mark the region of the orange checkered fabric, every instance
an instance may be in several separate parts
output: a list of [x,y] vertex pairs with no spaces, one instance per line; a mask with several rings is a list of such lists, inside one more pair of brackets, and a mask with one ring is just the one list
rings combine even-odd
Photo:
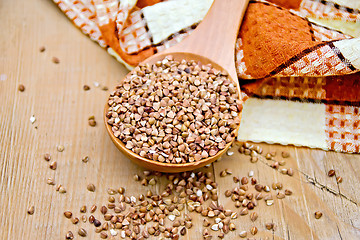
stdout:
[[[311,102],[325,105],[324,122],[325,147],[321,145],[323,149],[346,152],[359,152],[360,116],[360,65],[360,47],[356,47],[359,42],[356,38],[360,36],[360,11],[355,0],[330,1],[326,0],[257,0],[250,2],[235,45],[235,64],[242,90],[249,96],[261,99],[283,99],[289,101]],[[148,0],[53,0],[71,21],[94,41],[130,68],[152,55],[162,51],[180,42],[193,31],[200,22],[196,16],[205,13],[209,6],[205,0],[199,0],[191,3],[194,7],[192,14],[180,14],[182,8],[191,2],[187,0],[174,0],[170,1]],[[283,144],[292,144],[291,139],[285,139]],[[172,28],[169,24],[174,23],[182,28]],[[163,26],[168,22],[169,26],[160,30],[158,26]],[[254,139],[259,142],[264,139]]]

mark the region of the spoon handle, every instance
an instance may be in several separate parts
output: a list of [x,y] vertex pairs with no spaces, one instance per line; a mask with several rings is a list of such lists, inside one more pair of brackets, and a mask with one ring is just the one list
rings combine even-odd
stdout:
[[236,82],[237,78],[235,67],[235,44],[240,26],[242,20],[249,0],[214,0],[213,4],[204,19],[196,29],[186,38],[175,46],[168,49],[165,51],[172,52],[188,52],[197,54],[206,57],[211,60],[224,67]]

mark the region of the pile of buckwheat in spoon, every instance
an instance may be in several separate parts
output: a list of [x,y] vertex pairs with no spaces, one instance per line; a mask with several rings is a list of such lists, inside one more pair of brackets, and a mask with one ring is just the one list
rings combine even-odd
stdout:
[[108,119],[107,123],[112,126],[113,134],[125,144],[126,148],[143,157],[156,161],[170,163],[184,163],[197,161],[215,155],[234,139],[236,130],[240,123],[240,118],[239,114],[242,109],[242,105],[236,85],[227,75],[213,68],[210,64],[202,65],[194,61],[174,61],[171,55],[153,65],[140,65],[132,71],[110,96],[108,103],[109,107],[106,115]]

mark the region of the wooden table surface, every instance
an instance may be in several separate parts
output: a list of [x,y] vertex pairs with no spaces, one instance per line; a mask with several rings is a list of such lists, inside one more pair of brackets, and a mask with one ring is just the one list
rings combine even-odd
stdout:
[[[144,193],[150,188],[133,181],[133,174],[142,174],[143,169],[135,165],[127,159],[115,148],[105,130],[102,115],[108,92],[94,86],[95,82],[112,89],[127,72],[125,68],[71,24],[71,23],[51,0],[0,1],[0,28],[2,32],[0,36],[0,100],[1,104],[0,125],[0,207],[0,239],[64,239],[67,231],[77,232],[78,226],[83,226],[88,232],[88,239],[99,239],[99,236],[88,223],[73,224],[62,215],[64,211],[69,210],[79,217],[79,206],[96,204],[100,206],[107,202],[107,188],[125,186],[128,194]],[[205,171],[214,171],[215,180],[219,185],[219,202],[229,208],[236,210],[230,199],[224,197],[225,190],[234,188],[232,177],[219,177],[219,173],[226,168],[232,169],[233,176],[245,176],[251,169],[262,184],[270,185],[274,182],[282,182],[284,187],[293,191],[293,195],[281,200],[275,199],[274,206],[266,206],[262,201],[256,209],[260,218],[253,224],[248,216],[240,217],[235,221],[237,230],[227,235],[224,239],[239,238],[239,232],[257,226],[259,233],[252,238],[259,239],[351,239],[360,239],[360,215],[359,211],[360,197],[360,155],[344,154],[304,148],[261,144],[265,152],[270,151],[289,151],[291,155],[285,166],[295,169],[294,177],[283,175],[267,165],[265,160],[250,164],[249,157],[241,154],[233,147],[233,156],[225,156]],[[202,217],[194,217],[194,226],[183,239],[202,239]],[[68,192],[62,195],[52,186],[46,184],[47,177],[54,177],[56,184],[62,184]],[[51,170],[48,163],[43,158],[44,153],[50,153],[53,160],[57,161],[57,170]],[[331,169],[336,169],[336,175],[343,177],[343,183],[337,183],[334,177],[328,177],[327,172]],[[154,192],[160,192],[166,183],[159,178],[157,185],[151,188]],[[95,128],[88,125],[88,118],[93,114],[98,123]],[[273,222],[277,225],[275,231],[266,230],[265,226],[266,222]],[[96,186],[96,192],[88,192],[86,186],[93,182]],[[31,216],[26,213],[30,205],[35,205],[35,213]],[[314,211],[322,211],[323,217],[317,220],[314,216]],[[19,84],[24,84],[26,89],[23,93],[17,90]],[[60,59],[60,64],[55,64],[51,61],[54,56]],[[91,159],[86,164],[80,160],[86,155]],[[57,145],[63,145],[66,149],[62,152],[57,151]],[[92,88],[88,91],[83,90],[83,84],[87,84]],[[46,51],[41,53],[38,48],[45,45]],[[32,115],[37,119],[33,124],[29,120]]]

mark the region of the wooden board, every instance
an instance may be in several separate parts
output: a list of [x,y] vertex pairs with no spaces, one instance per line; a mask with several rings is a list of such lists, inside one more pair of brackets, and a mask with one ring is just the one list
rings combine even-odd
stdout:
[[[107,188],[125,186],[129,194],[137,194],[148,189],[133,181],[132,176],[144,170],[136,166],[122,155],[112,143],[106,132],[102,119],[103,107],[109,92],[95,87],[94,82],[111,89],[128,72],[125,68],[98,46],[77,30],[52,1],[25,1],[15,0],[0,2],[1,29],[0,44],[0,137],[0,207],[0,239],[64,239],[66,232],[70,230],[76,233],[79,226],[83,226],[88,231],[89,239],[100,238],[87,223],[76,226],[63,216],[63,211],[70,210],[79,217],[80,206],[97,204],[99,206],[107,201]],[[254,237],[263,239],[267,236],[271,239],[360,239],[359,185],[360,155],[342,154],[302,148],[261,144],[265,151],[289,151],[292,157],[287,160],[286,167],[291,167],[297,170],[293,177],[285,176],[268,166],[266,160],[251,164],[248,156],[242,155],[235,148],[233,156],[225,156],[208,170],[215,172],[215,179],[219,185],[220,202],[228,208],[234,208],[233,202],[223,196],[224,190],[234,188],[232,176],[221,178],[218,174],[227,167],[237,176],[245,176],[251,169],[262,184],[269,184],[279,181],[283,182],[285,187],[292,190],[295,194],[282,200],[275,199],[274,206],[267,206],[261,201],[256,209],[260,216],[255,223],[250,222],[248,215],[235,220],[237,231],[227,235],[225,239],[236,237],[241,230],[247,230],[255,224],[260,232]],[[201,239],[202,218],[194,219],[194,226],[184,239]],[[66,188],[67,194],[59,194],[54,187],[46,184],[47,177],[52,177]],[[58,164],[57,171],[49,170],[49,163],[43,159],[43,153],[49,153]],[[326,172],[332,168],[344,179],[342,183],[337,184],[334,178],[327,177]],[[88,125],[87,118],[93,114],[99,125],[93,128]],[[266,230],[264,224],[271,221],[277,225],[274,232]],[[154,192],[162,190],[166,182],[161,179],[159,184],[152,188]],[[87,183],[94,183],[97,189],[94,193],[86,191]],[[35,213],[30,217],[26,212],[30,205],[35,205]],[[323,212],[323,217],[317,221],[314,217],[315,210]],[[21,82],[27,89],[21,93],[16,89]],[[54,55],[60,59],[60,64],[54,64],[51,60]],[[57,145],[64,145],[65,149],[62,153],[56,150]],[[90,161],[85,164],[80,160],[85,156],[90,156]],[[82,90],[84,84],[88,84],[92,90],[86,91]],[[39,46],[46,46],[46,52],[39,53]],[[32,124],[29,119],[33,114],[37,120]]]

